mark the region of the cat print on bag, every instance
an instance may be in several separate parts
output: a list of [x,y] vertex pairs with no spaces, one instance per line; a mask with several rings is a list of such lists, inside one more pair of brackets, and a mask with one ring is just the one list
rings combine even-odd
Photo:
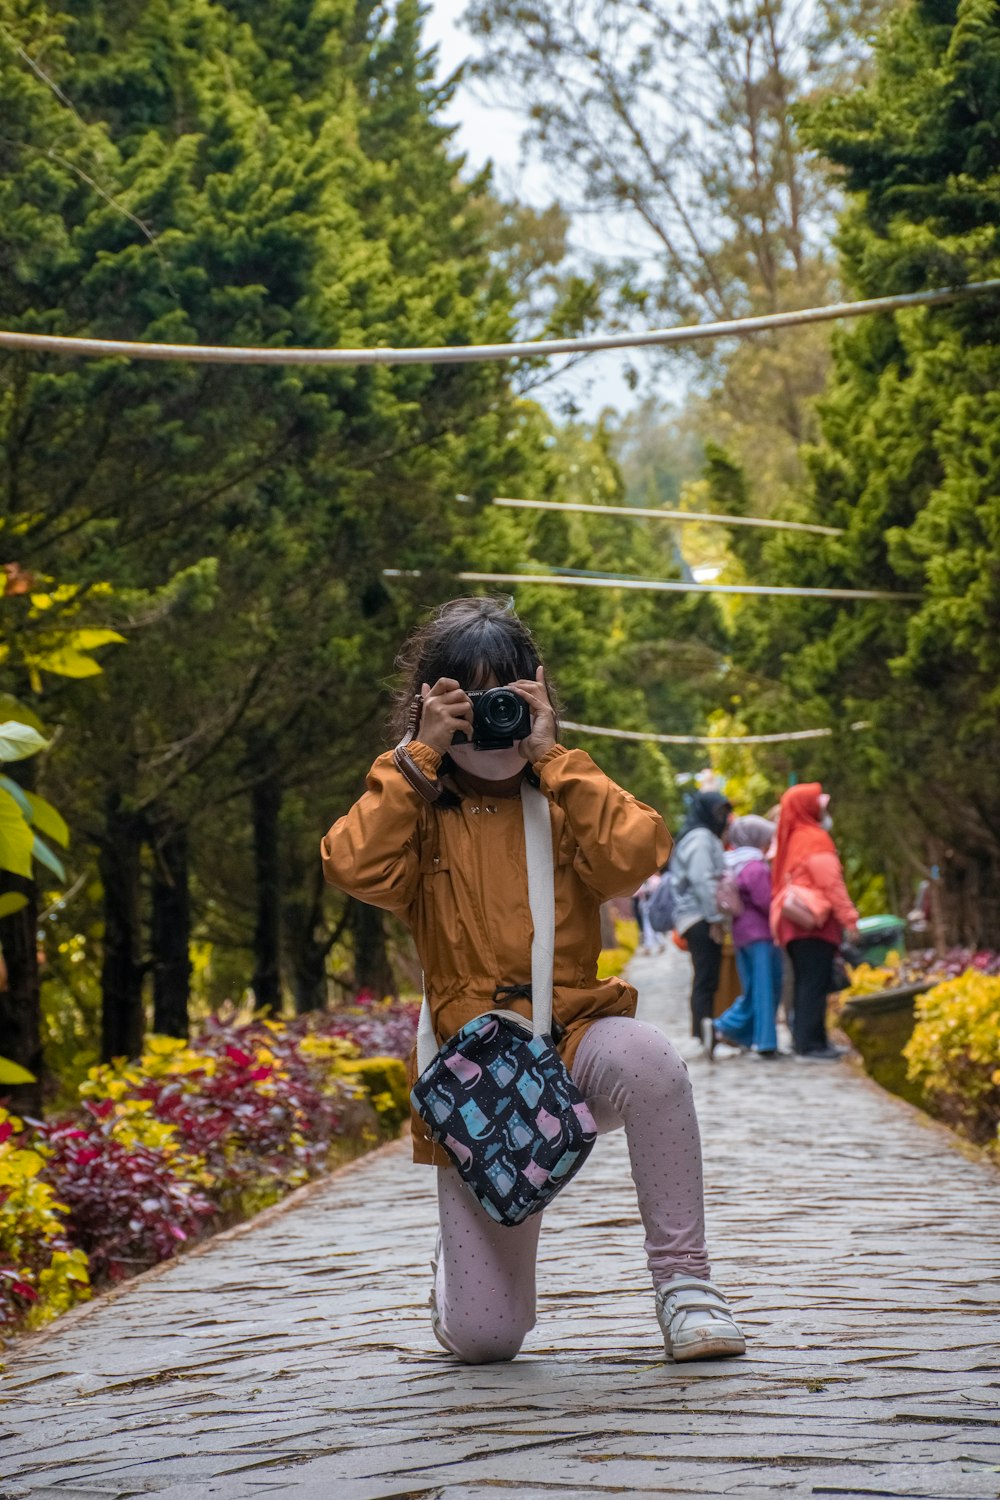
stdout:
[[[433,1138],[443,1146],[487,1214],[499,1224],[513,1226],[542,1209],[584,1164],[598,1132],[591,1113],[548,1037],[532,1035],[517,1021],[490,1013],[468,1022],[439,1052],[413,1085],[412,1103],[427,1125]],[[473,1093],[459,1102],[455,1095],[468,1087]],[[447,1100],[451,1106],[443,1119],[441,1106]],[[441,1088],[442,1077],[451,1085]]]

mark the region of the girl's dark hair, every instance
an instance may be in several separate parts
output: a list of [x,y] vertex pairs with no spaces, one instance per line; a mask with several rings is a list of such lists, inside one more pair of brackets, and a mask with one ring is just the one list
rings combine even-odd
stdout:
[[[500,686],[519,679],[533,679],[542,660],[530,632],[514,612],[511,598],[471,597],[452,600],[441,606],[406,639],[394,663],[402,678],[395,698],[389,727],[396,741],[405,733],[411,704],[425,682],[431,685],[440,677],[454,678],[465,690],[477,688],[492,674]],[[555,691],[545,675],[549,698],[558,713]]]

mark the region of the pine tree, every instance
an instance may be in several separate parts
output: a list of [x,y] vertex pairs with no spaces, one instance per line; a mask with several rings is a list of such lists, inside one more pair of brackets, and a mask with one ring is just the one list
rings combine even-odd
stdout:
[[[940,867],[945,918],[953,938],[1000,943],[1000,800],[984,767],[998,729],[996,683],[1000,659],[1000,578],[995,563],[1000,520],[1000,298],[987,297],[944,309],[910,311],[863,321],[837,337],[833,375],[820,407],[823,441],[810,456],[809,510],[815,519],[846,528],[835,542],[782,540],[767,547],[768,576],[777,581],[884,588],[917,594],[913,602],[829,605],[781,602],[763,622],[746,607],[741,652],[766,680],[780,679],[804,722],[833,722],[842,730],[823,767],[840,795],[849,826],[875,862],[918,875]],[[874,296],[1000,276],[1000,10],[992,0],[920,0],[892,17],[878,46],[876,75],[866,89],[827,100],[806,118],[807,138],[841,169],[850,201],[838,235],[845,277],[858,296]]]

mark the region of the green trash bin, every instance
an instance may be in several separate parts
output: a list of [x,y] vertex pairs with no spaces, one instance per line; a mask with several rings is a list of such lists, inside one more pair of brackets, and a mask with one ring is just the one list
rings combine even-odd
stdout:
[[872,965],[882,964],[891,951],[904,952],[906,921],[888,913],[859,919],[858,928],[859,935],[857,946],[861,953],[862,961]]

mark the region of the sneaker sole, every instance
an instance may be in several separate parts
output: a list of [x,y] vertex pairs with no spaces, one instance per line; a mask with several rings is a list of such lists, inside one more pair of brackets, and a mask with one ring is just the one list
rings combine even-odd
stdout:
[[720,1338],[700,1340],[676,1349],[667,1345],[667,1353],[674,1362],[687,1362],[695,1360],[725,1358],[743,1356],[746,1351],[745,1339]]

